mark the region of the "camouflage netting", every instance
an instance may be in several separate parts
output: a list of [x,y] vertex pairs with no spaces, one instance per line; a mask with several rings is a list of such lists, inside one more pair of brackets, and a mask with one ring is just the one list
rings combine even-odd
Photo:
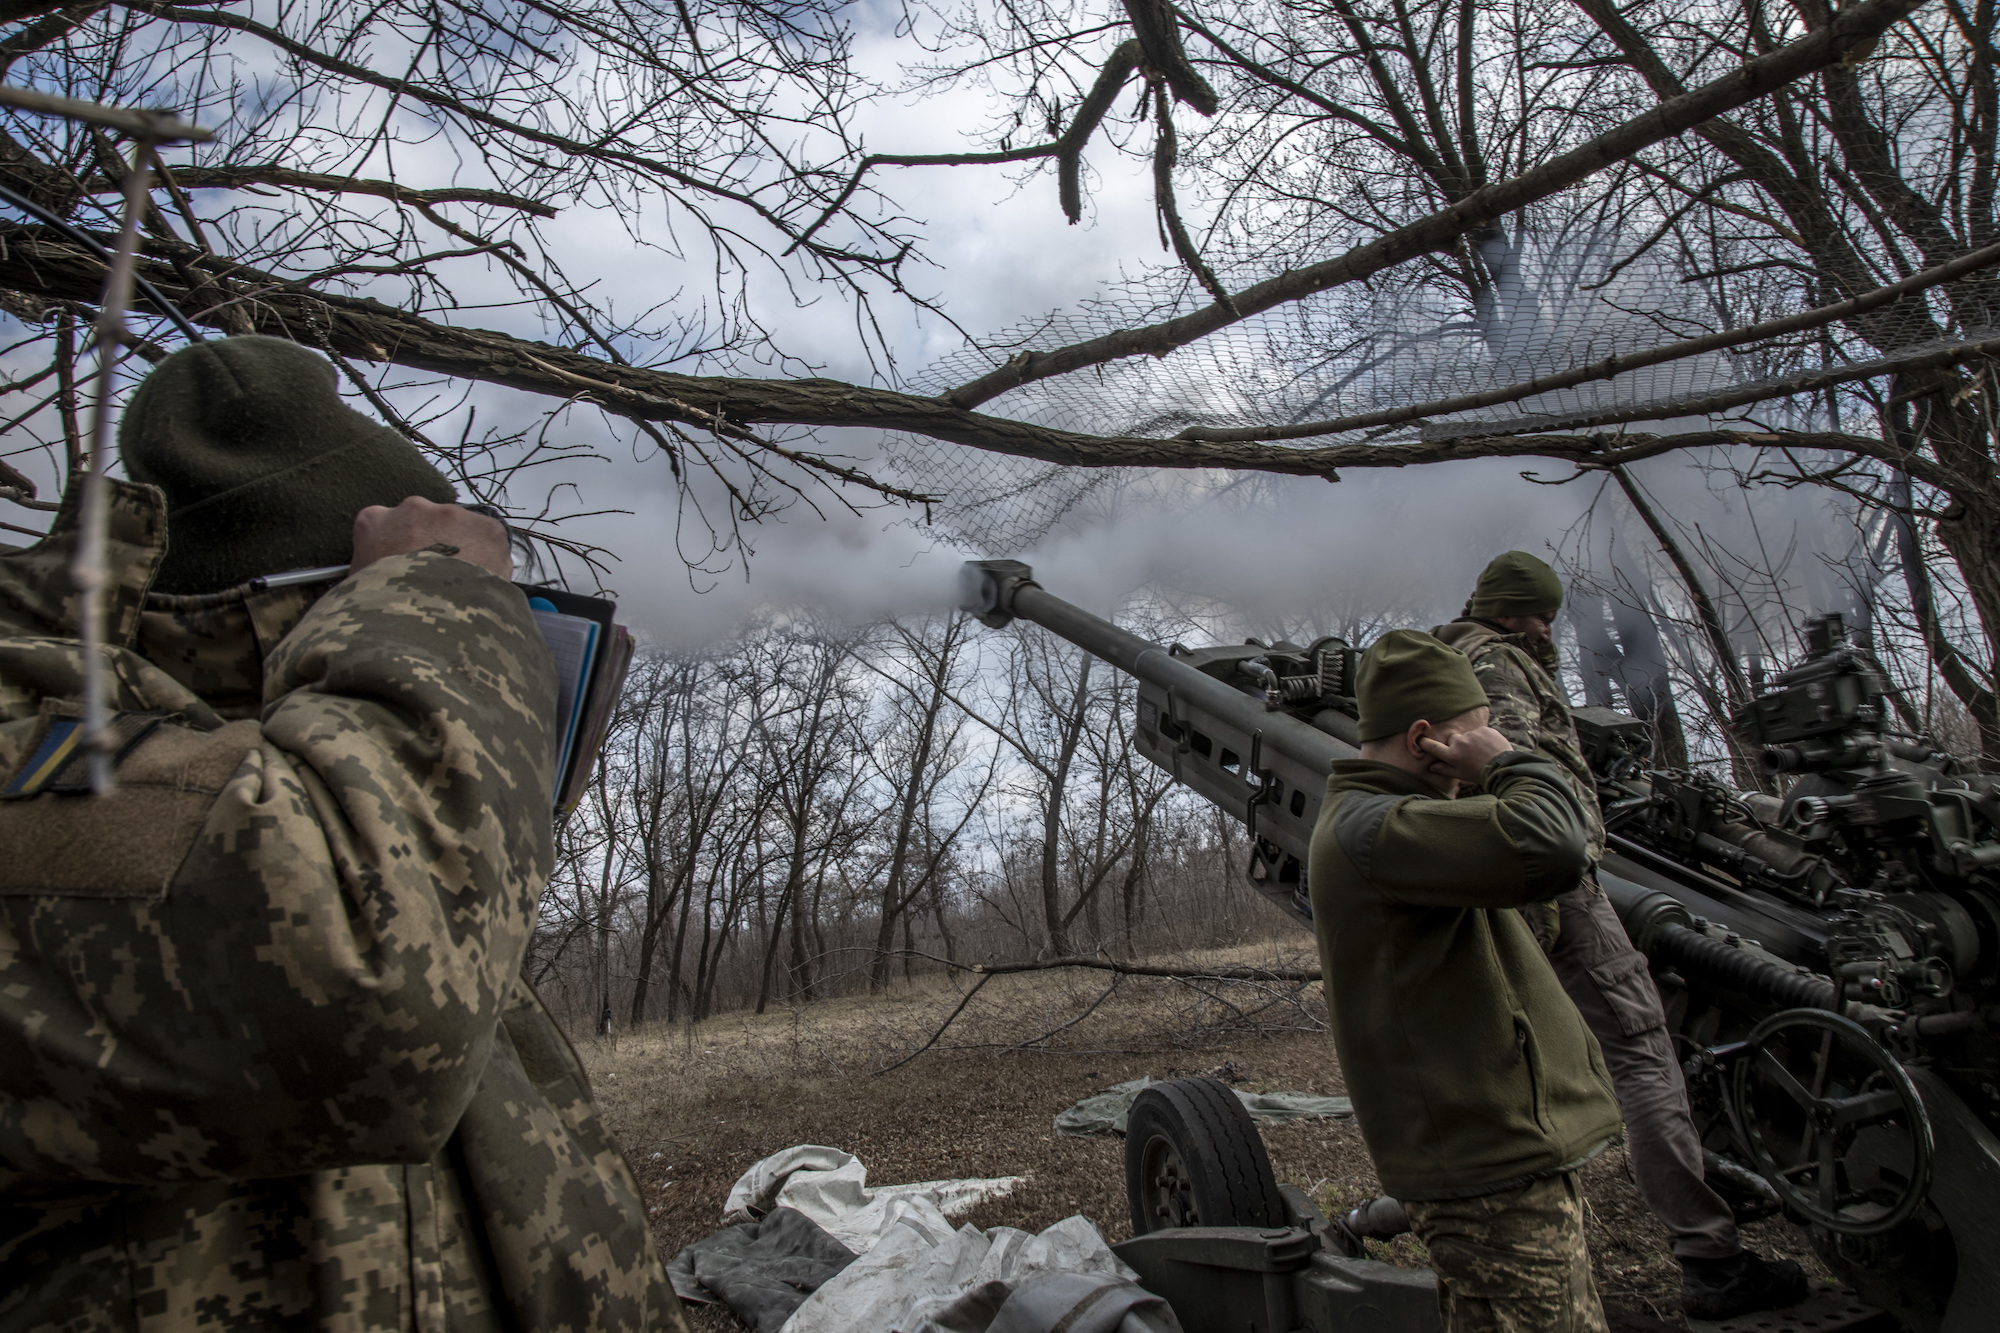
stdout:
[[[1163,357],[1135,357],[1014,389],[981,406],[982,412],[1097,435],[1168,437],[1190,427],[1239,428],[1322,421],[1514,386],[1601,360],[1792,315],[1839,298],[1837,294],[1731,292],[1725,305],[1712,282],[1689,281],[1651,256],[1631,263],[1629,244],[1531,234],[1488,256],[1489,294],[1477,301],[1415,284],[1399,272],[1369,287],[1344,288],[1254,316]],[[1995,333],[1954,324],[1966,283],[1991,280],[1986,272],[1906,297],[1869,315],[1869,345],[1839,323],[1670,361],[1552,392],[1526,393],[1494,406],[1294,440],[1299,447],[1588,427],[1609,410],[1624,419],[1609,431],[1687,430],[1727,422],[1876,434],[1876,414],[1852,390],[1801,392],[1789,379],[1806,370],[1868,361],[1938,342],[1975,341]],[[1004,555],[1027,548],[1070,518],[1094,491],[1149,482],[1122,469],[1081,469],[891,436],[887,457],[904,480],[948,497],[932,514],[938,530],[968,550]],[[1208,301],[1178,273],[1108,291],[1069,310],[1024,322],[929,366],[911,380],[915,391],[937,394],[978,377],[1026,349],[1043,351],[1184,314]],[[1207,489],[1185,475],[1152,487],[1185,498]],[[1718,409],[1707,399],[1748,393],[1758,401]]]

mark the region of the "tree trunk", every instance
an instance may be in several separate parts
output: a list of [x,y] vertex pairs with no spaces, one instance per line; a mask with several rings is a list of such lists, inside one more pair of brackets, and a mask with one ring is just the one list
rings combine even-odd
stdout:
[[930,761],[936,722],[944,700],[941,687],[934,691],[925,711],[916,743],[908,785],[903,792],[890,864],[880,902],[880,917],[869,979],[870,993],[881,991],[888,983],[896,918],[905,912],[903,886],[908,866],[910,843]]
[[1586,707],[1614,707],[1613,679],[1619,674],[1619,655],[1607,623],[1607,611],[1604,598],[1596,594],[1572,592],[1567,605],[1569,623],[1574,630],[1577,646],[1576,660]]
[[801,829],[794,845],[794,852],[787,879],[785,895],[790,916],[789,927],[788,996],[809,1001],[813,997],[813,977],[806,941],[806,898],[804,833]]
[[[1685,732],[1676,705],[1668,656],[1652,608],[1629,605],[1624,598],[1609,599],[1613,626],[1618,642],[1618,680],[1624,690],[1629,712],[1652,727],[1654,749],[1652,763],[1659,768],[1685,769],[1689,762]],[[1630,556],[1625,556],[1616,563],[1629,565]]]
[[1151,811],[1147,810],[1135,828],[1130,861],[1120,888],[1122,939],[1122,953],[1129,960],[1137,957],[1135,934],[1139,892],[1146,874],[1150,842]]
[[649,981],[659,933],[665,917],[664,913],[656,915],[649,912],[647,922],[641,933],[638,963],[628,1018],[628,1027],[636,1029],[644,1022],[649,990]]
[[790,885],[785,892],[780,895],[772,917],[766,944],[760,978],[760,985],[755,1011],[758,1015],[764,1013],[772,993],[772,988],[775,959],[784,936],[784,930],[790,904]]
[[[1980,732],[1983,767],[2000,767],[2000,710],[1996,710],[1994,675],[1968,659],[1945,632],[1937,609],[1933,584],[1923,556],[1921,536],[1911,511],[1914,499],[1909,476],[1899,471],[1892,475],[1890,491],[1896,529],[1898,556],[1914,619],[1932,663],[1952,693],[1972,716]],[[1940,540],[1958,564],[1970,590],[1978,573],[1990,600],[2000,588],[2000,560],[1995,559],[1994,515],[1960,502],[1957,519],[1936,524]],[[1899,404],[1887,423],[1895,438],[1912,441],[1907,404]],[[1977,592],[1973,598],[1983,626],[2000,624],[2000,619],[1989,618]]]
[[676,1019],[682,1000],[682,977],[684,952],[693,896],[693,866],[685,866],[682,873],[677,873],[677,882],[685,884],[685,889],[680,892],[680,913],[671,939],[668,986],[669,999],[666,1020],[670,1024]]
[[1721,681],[1721,697],[1715,710],[1717,726],[1729,754],[1734,782],[1741,789],[1776,793],[1775,781],[1765,773],[1734,732],[1732,722],[1737,712],[1748,704],[1750,696],[1748,681],[1721,616],[1693,564],[1626,469],[1613,466],[1612,471],[1624,494],[1674,567],[1694,608],[1716,670],[1712,679]]
[[932,907],[934,918],[940,933],[945,956],[948,962],[957,962],[955,943],[948,927],[946,909],[938,881],[934,876],[926,889]]
[[1071,945],[1061,906],[1060,879],[1060,832],[1068,778],[1083,730],[1089,677],[1093,659],[1087,654],[1082,654],[1070,715],[1065,718],[1055,765],[1050,776],[1043,809],[1043,840],[1040,871],[1041,898],[1050,952],[1057,957],[1068,956]]

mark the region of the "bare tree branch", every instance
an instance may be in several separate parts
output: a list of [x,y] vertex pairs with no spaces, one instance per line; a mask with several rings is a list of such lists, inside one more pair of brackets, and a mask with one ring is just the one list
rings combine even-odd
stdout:
[[[443,203],[472,203],[514,209],[542,218],[555,218],[558,210],[537,200],[496,190],[460,187],[416,189],[392,181],[339,176],[270,165],[174,168],[174,174],[181,188],[231,190],[260,185],[337,194],[355,194],[420,206],[432,206]],[[91,193],[116,193],[120,187],[111,182],[96,180],[85,183]]]
[[1048,352],[1028,352],[943,396],[954,406],[968,409],[1020,385],[1137,354],[1162,355],[1254,313],[1365,278],[1423,254],[1449,247],[1461,236],[1548,197],[1637,152],[1748,103],[1839,60],[1845,52],[1871,40],[1918,7],[1923,0],[1866,0],[1839,12],[1830,23],[1697,89],[1658,104],[1611,130],[1516,177],[1487,186],[1444,209],[1393,230],[1334,259],[1283,273],[1236,293],[1233,312],[1219,305],[1139,329],[1122,330]]

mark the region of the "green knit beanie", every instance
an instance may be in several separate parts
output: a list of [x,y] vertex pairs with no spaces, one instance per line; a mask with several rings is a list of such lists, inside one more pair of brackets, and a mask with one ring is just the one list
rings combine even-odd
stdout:
[[1393,630],[1381,637],[1362,656],[1356,675],[1360,738],[1365,742],[1402,733],[1419,719],[1438,724],[1490,703],[1467,656],[1428,633],[1410,630]]
[[263,574],[349,563],[354,515],[374,504],[393,506],[413,495],[446,504],[455,499],[452,486],[406,438],[347,406],[338,396],[336,370],[328,360],[295,343],[271,337],[241,336],[191,345],[162,360],[134,393],[119,422],[119,451],[128,478],[161,487],[168,505],[168,548],[154,590],[179,594],[219,591]]
[[1563,603],[1564,589],[1555,571],[1544,561],[1526,552],[1509,551],[1493,559],[1481,574],[1464,614],[1481,619],[1554,613]]

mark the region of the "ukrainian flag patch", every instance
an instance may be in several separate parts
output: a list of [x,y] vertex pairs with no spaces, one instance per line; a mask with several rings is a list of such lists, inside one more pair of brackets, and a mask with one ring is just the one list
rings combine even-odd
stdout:
[[[89,789],[85,725],[82,718],[50,717],[40,739],[21,766],[0,787],[0,799],[27,798],[50,792],[77,792]],[[109,720],[114,762],[121,760],[169,715],[163,712],[119,712]]]

